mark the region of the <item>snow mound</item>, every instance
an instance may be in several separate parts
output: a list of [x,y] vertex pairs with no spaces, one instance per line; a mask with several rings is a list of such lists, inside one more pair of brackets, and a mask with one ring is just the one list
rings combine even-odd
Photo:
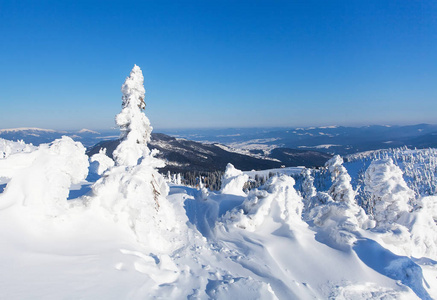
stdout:
[[23,152],[27,153],[35,150],[38,148],[31,144],[27,144],[22,141],[18,141],[16,142],[7,140],[0,138],[0,159],[6,158],[10,156],[12,154]]
[[88,158],[85,153],[86,149],[79,142],[75,142],[70,138],[65,136],[49,144],[41,144],[38,149],[29,153],[18,153],[11,155],[6,159],[0,161],[0,167],[2,176],[11,178],[4,192],[1,196],[2,207],[14,204],[24,205],[30,207],[35,210],[41,210],[51,215],[56,215],[67,208],[67,199],[71,184],[79,183],[81,180],[85,179],[88,173]]
[[251,231],[255,231],[265,220],[269,216],[272,218],[279,218],[291,227],[295,223],[302,223],[301,217],[303,206],[302,200],[293,187],[295,183],[294,178],[284,175],[272,177],[265,185],[262,189],[256,189],[250,192],[248,197],[244,201],[242,205],[226,213],[222,220],[225,224],[236,226]]
[[433,209],[436,202],[436,197],[425,197],[419,201],[420,208],[406,215],[403,221],[404,225],[409,229],[410,237],[403,247],[407,249],[405,252],[409,255],[416,257],[428,257],[437,261],[437,227],[436,220],[433,216]]
[[99,153],[94,154],[90,159],[90,171],[99,175],[102,175],[105,171],[114,166],[114,162],[111,158],[106,155],[106,148],[102,148],[104,149],[100,149]]
[[251,278],[245,278],[242,277],[238,278],[233,278],[221,280],[208,280],[207,291],[208,296],[212,299],[221,299],[225,300],[230,299],[264,299],[269,300],[278,299],[274,293],[270,285],[264,282],[256,281]]
[[249,176],[245,174],[241,171],[235,168],[232,164],[228,163],[224,174],[222,180],[222,187],[221,192],[224,194],[230,194],[242,196],[248,196],[243,190],[244,186],[249,179]]

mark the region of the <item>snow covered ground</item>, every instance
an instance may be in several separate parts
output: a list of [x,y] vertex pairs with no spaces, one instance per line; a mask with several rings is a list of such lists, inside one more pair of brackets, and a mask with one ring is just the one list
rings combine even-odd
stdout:
[[[428,299],[437,298],[437,198],[435,194],[435,150],[413,156],[395,151],[390,157],[371,156],[352,158],[345,164],[340,156],[333,157],[323,170],[288,168],[256,172],[242,172],[229,164],[223,177],[221,190],[217,192],[208,191],[199,181],[199,190],[181,185],[179,176],[169,184],[157,170],[165,164],[147,146],[152,129],[145,114],[143,76],[139,67],[135,65],[122,87],[122,110],[115,119],[122,132],[120,145],[114,150],[114,161],[102,151],[88,158],[83,145],[66,136],[38,147],[0,139],[0,290],[2,299]],[[246,181],[260,177],[266,180],[261,187],[246,190]],[[302,176],[299,190],[293,177]],[[357,182],[364,185],[361,195],[356,188]],[[416,180],[419,193],[411,188]],[[328,173],[330,178],[320,184]],[[405,168],[399,168],[399,160]]]
[[[192,299],[406,299],[428,299],[437,297],[437,256],[415,257],[407,254],[395,237],[375,231],[358,228],[349,232],[354,238],[353,244],[333,242],[333,232],[314,224],[314,220],[304,219],[304,199],[293,189],[294,179],[285,175],[271,178],[266,185],[247,194],[242,191],[239,181],[257,173],[231,171],[228,182],[234,182],[229,189],[217,193],[171,184],[167,198],[181,224],[179,229],[179,242],[169,251],[152,250],[154,240],[140,238],[135,230],[118,215],[102,206],[94,204],[92,186],[100,177],[97,173],[98,168],[90,167],[91,173],[87,174],[79,164],[58,172],[72,175],[68,198],[61,200],[59,194],[40,194],[50,201],[34,203],[28,202],[38,190],[38,185],[55,185],[50,176],[54,169],[43,169],[40,161],[47,163],[54,150],[58,159],[70,158],[74,149],[77,162],[82,159],[80,145],[66,138],[52,145],[32,148],[18,147],[6,158],[0,160],[0,176],[4,187],[0,195],[0,238],[1,242],[0,259],[4,270],[0,275],[0,288],[5,299],[148,299],[153,298]],[[293,174],[301,172],[302,168],[275,170]],[[44,206],[56,206],[56,210],[40,209]],[[20,194],[14,187],[14,183],[23,187]],[[22,164],[12,164],[18,157]],[[58,200],[68,205],[59,206]],[[432,195],[433,204],[437,201]]]

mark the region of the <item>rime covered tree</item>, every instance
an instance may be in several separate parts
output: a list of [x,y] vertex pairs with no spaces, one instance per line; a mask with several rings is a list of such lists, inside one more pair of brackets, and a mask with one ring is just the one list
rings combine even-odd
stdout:
[[317,192],[315,187],[314,186],[314,178],[311,174],[311,170],[307,168],[305,168],[302,172],[302,174],[304,178],[302,185],[302,193],[304,198],[306,202],[309,202],[311,198],[315,196]]
[[414,198],[414,192],[408,187],[403,178],[403,174],[401,170],[398,166],[394,165],[392,159],[388,158],[389,159],[376,160],[371,163],[365,174],[365,191],[370,198],[371,211],[374,217],[378,227],[385,227],[397,222],[399,218],[410,210],[409,201]]
[[126,224],[134,231],[140,242],[147,243],[151,252],[158,253],[174,250],[182,240],[181,230],[186,221],[181,213],[177,213],[172,203],[166,198],[169,190],[164,178],[157,169],[165,166],[165,162],[155,157],[156,151],[150,151],[147,146],[151,134],[152,128],[148,119],[143,112],[145,106],[144,97],[145,93],[141,69],[135,65],[122,87],[122,110],[116,117],[116,121],[121,130],[121,141],[113,154],[116,164],[105,172],[104,176],[93,185],[93,205],[104,207],[114,215],[114,219],[121,223]]
[[326,166],[331,174],[332,185],[330,189],[329,188],[329,193],[334,200],[340,202],[344,202],[350,204],[355,203],[355,192],[352,187],[351,183],[351,178],[347,172],[346,168],[342,165],[344,160],[338,155],[336,155],[327,162]]
[[150,140],[152,129],[150,122],[143,112],[146,106],[144,100],[145,96],[144,79],[141,69],[136,64],[125,81],[121,88],[122,94],[122,111],[116,117],[116,123],[120,128],[121,132],[120,139],[120,143],[113,153],[113,155],[117,165],[123,165],[130,166],[137,165],[139,160],[143,157],[148,154],[149,150],[147,144]]

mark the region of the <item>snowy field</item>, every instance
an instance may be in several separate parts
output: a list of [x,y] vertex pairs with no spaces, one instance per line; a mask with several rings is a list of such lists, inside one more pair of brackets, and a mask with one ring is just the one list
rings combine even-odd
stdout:
[[[140,203],[128,204],[124,196],[138,196],[139,183],[132,184],[136,177],[133,167],[115,171],[113,164],[101,153],[92,158],[90,167],[83,146],[64,137],[50,145],[32,146],[1,140],[5,158],[0,160],[0,219],[2,223],[0,227],[0,259],[5,271],[0,276],[0,288],[5,299],[94,299],[98,298],[113,299],[183,298],[192,299],[390,299],[437,298],[437,263],[435,223],[429,211],[425,214],[419,210],[410,214],[409,221],[389,229],[376,228],[357,220],[357,207],[327,202],[314,207],[293,189],[294,179],[286,175],[274,176],[264,186],[247,193],[242,190],[244,183],[256,174],[266,176],[270,173],[300,174],[304,168],[291,168],[245,173],[228,166],[221,192],[214,193],[203,188],[198,189],[170,183],[165,199],[160,196],[161,205],[157,212],[153,197],[141,197],[145,202],[152,201],[152,206]],[[111,177],[111,169],[122,181],[128,177],[127,187],[109,185],[110,193],[116,194],[115,200],[132,207],[128,210],[98,198],[103,181]],[[161,218],[160,222],[148,222],[149,228],[143,228],[133,221],[144,213],[151,218]],[[425,203],[436,205],[437,197],[428,195]],[[159,215],[166,201],[167,211]]]
[[[136,65],[123,85],[123,109],[115,119],[121,130],[121,142],[114,152],[114,161],[102,151],[88,159],[83,145],[67,137],[36,147],[19,142],[0,140],[0,263],[3,267],[0,277],[1,298],[6,299],[437,299],[437,197],[432,190],[419,187],[434,184],[432,175],[434,149],[423,155],[406,149],[387,155],[369,155],[344,161],[339,155],[331,159],[324,170],[293,168],[244,173],[229,164],[223,177],[221,191],[211,192],[201,185],[197,189],[166,180],[157,170],[164,165],[147,146],[152,129],[144,113],[144,92],[142,72]],[[261,186],[248,191],[244,189],[248,179],[275,174]],[[316,182],[327,175],[326,189],[320,189]],[[302,176],[299,190],[292,176]],[[415,191],[410,182],[422,178]],[[411,162],[417,168],[407,174]]]

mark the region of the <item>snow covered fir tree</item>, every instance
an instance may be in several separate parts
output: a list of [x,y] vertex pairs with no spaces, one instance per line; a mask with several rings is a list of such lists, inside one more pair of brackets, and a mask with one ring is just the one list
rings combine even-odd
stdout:
[[313,169],[301,167],[260,170],[240,170],[230,163],[223,172],[210,172],[210,179],[200,173],[190,178],[169,172],[164,176],[159,172],[167,162],[157,158],[157,151],[150,149],[152,128],[145,114],[146,98],[142,71],[136,64],[122,86],[122,110],[115,118],[121,132],[112,156],[106,148],[89,157],[82,143],[67,137],[36,146],[19,141],[0,140],[0,255],[3,271],[0,276],[2,298],[9,299],[433,299],[437,298],[437,150],[403,148],[371,151],[342,157],[335,155],[322,168]]

